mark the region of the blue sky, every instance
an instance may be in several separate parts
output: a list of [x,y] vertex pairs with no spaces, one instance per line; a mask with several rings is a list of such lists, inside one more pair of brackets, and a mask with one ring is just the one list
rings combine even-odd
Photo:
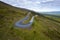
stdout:
[[39,12],[45,12],[56,11],[60,11],[60,0],[0,0],[14,6],[19,7],[20,7],[32,10]]

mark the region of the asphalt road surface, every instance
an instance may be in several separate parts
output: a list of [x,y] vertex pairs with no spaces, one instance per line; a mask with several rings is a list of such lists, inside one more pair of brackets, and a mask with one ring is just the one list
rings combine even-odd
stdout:
[[24,28],[31,27],[32,24],[34,20],[34,16],[33,15],[31,19],[27,24],[23,24],[23,21],[28,19],[30,14],[30,12],[29,12],[26,17],[16,22],[15,24],[17,27]]

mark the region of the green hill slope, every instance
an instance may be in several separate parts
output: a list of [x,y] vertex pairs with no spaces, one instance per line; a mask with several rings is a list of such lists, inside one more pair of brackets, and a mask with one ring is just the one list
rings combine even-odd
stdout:
[[[0,40],[60,40],[60,21],[53,19],[51,19],[42,15],[43,14],[39,14],[35,12],[24,9],[20,8],[20,9],[7,4],[0,1]],[[31,12],[31,16],[34,15],[38,14],[37,15],[39,16],[35,17],[35,19],[32,26],[31,25],[31,29],[29,28],[24,29],[20,28],[18,28],[14,25],[15,23],[16,22],[21,19],[25,17],[28,12]],[[59,19],[58,17],[57,19]]]

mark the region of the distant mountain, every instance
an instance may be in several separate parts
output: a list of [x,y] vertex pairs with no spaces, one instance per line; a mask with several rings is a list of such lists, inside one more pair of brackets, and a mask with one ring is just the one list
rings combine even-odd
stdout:
[[56,15],[60,15],[60,11],[53,11],[51,12],[42,12],[43,14],[47,14]]
[[60,14],[60,11],[53,11],[51,12],[46,12],[49,14]]
[[42,12],[43,15],[50,16],[56,17],[60,18],[60,11],[53,11],[51,12]]

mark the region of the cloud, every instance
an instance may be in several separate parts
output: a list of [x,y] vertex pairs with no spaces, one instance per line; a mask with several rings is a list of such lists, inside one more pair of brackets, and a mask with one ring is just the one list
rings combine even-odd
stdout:
[[55,0],[42,0],[42,2],[46,2],[53,1]]
[[19,5],[26,6],[35,6],[33,7],[38,6],[40,5],[42,1],[52,1],[50,0],[1,0],[3,1],[15,6],[16,5],[17,7],[17,5],[21,6]]
[[9,4],[14,6],[19,7],[30,9],[36,11],[45,11],[43,10],[47,11],[56,10],[60,9],[60,0],[0,0],[3,1]]
[[27,5],[36,5],[41,3],[38,1],[33,1],[35,2],[27,0],[23,0],[22,3],[22,4]]

